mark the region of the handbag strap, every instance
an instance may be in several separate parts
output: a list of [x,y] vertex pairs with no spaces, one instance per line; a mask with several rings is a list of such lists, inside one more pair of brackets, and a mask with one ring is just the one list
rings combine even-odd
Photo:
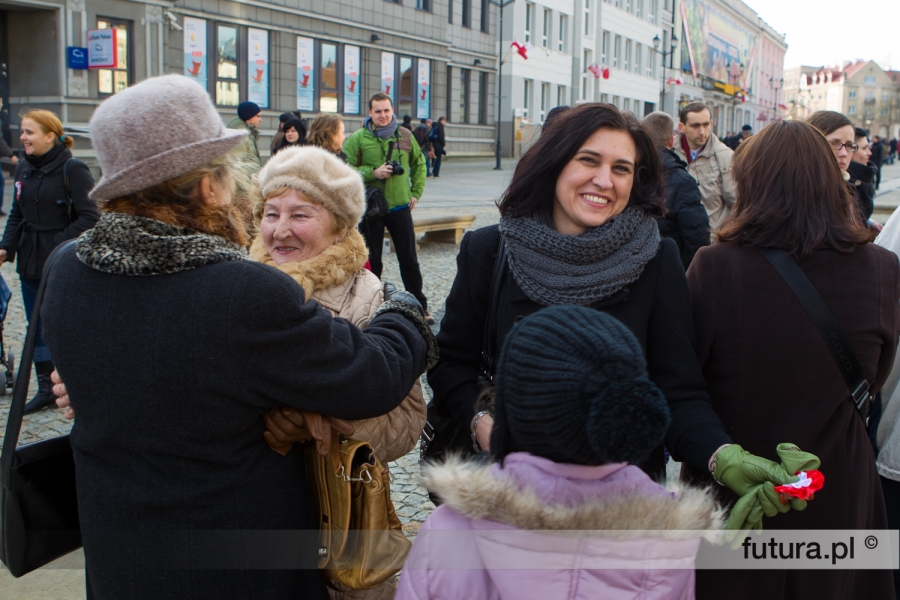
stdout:
[[73,159],[67,159],[63,166],[63,172],[64,184],[66,192],[66,205],[67,219],[69,226],[73,221],[72,213],[73,209],[73,200],[69,178],[69,164]]
[[861,412],[869,396],[869,385],[863,374],[855,355],[843,334],[836,320],[821,296],[796,262],[784,250],[773,248],[759,248],[762,253],[785,280],[805,309],[832,355],[851,393],[851,399],[857,410]]
[[484,375],[492,382],[494,374],[494,362],[496,354],[497,316],[500,292],[505,274],[506,260],[506,246],[501,236],[497,256],[492,274],[491,282],[489,310],[485,323],[481,361],[481,368]]
[[37,291],[32,312],[33,318],[28,326],[23,350],[17,375],[7,423],[0,461],[0,483],[6,488],[10,488],[10,476],[23,418],[31,375],[31,370],[40,318],[40,312],[45,288],[51,268],[61,254],[73,246],[77,240],[71,240],[55,248],[45,263],[40,284]]

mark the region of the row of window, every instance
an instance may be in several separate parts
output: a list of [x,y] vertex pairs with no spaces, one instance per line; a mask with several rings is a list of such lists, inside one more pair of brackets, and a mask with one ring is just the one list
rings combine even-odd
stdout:
[[[540,82],[539,110],[536,115],[538,123],[543,123],[549,111],[556,106],[565,106],[569,105],[568,91],[565,85],[556,85],[556,103],[551,105],[551,84],[546,82]],[[535,82],[526,78],[523,82],[523,117],[528,120],[533,114],[532,105],[535,88]]]
[[[871,90],[866,90],[865,100],[870,103],[875,101],[875,92]],[[849,99],[853,100],[857,99],[857,90],[853,89],[849,89]],[[890,99],[890,92],[882,92],[882,96],[881,98],[883,102],[888,102]]]
[[[886,117],[890,115],[890,107],[886,106],[882,106],[881,111],[881,116]],[[848,115],[857,115],[857,105],[849,105],[848,110]],[[873,113],[870,109],[865,112],[867,118],[872,118]]]
[[[558,12],[557,19],[553,19],[553,10],[543,7],[540,31],[540,46],[544,48],[554,48],[561,52],[568,52],[568,15]],[[537,30],[536,15],[536,5],[531,2],[526,2],[525,9],[525,42],[537,45],[535,35]]]
[[612,104],[621,110],[631,112],[640,119],[655,110],[655,103],[648,102],[638,99],[622,98],[617,95],[612,95],[611,98],[608,94],[604,93],[600,95],[600,102]]
[[601,44],[602,62],[615,68],[652,78],[656,78],[657,53],[655,49],[618,35],[614,35],[607,31],[603,31]]
[[[658,0],[604,0],[605,2],[623,10],[628,13],[633,15],[638,18],[647,20],[655,24],[658,11]],[[671,10],[670,6],[671,0],[666,0],[666,7]]]

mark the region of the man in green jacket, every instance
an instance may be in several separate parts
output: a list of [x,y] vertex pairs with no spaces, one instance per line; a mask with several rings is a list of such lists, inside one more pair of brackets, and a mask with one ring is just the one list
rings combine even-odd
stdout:
[[[422,277],[416,254],[416,239],[411,213],[424,190],[426,175],[425,158],[418,144],[409,130],[399,127],[393,111],[392,98],[383,93],[377,93],[370,98],[368,114],[362,128],[353,133],[343,147],[349,163],[359,171],[366,186],[382,189],[387,200],[388,214],[380,217],[364,218],[359,228],[367,243],[371,271],[380,278],[383,270],[382,256],[383,242],[385,227],[391,235],[397,255],[404,287],[417,298],[425,310],[426,322],[433,324],[434,320],[427,308],[427,300],[422,291]],[[398,163],[402,170],[395,170],[390,163]]]
[[229,122],[227,127],[231,129],[245,129],[250,133],[238,147],[235,151],[242,154],[242,160],[253,166],[256,172],[261,168],[261,160],[257,144],[259,137],[259,132],[258,128],[261,122],[261,108],[255,103],[249,101],[240,103],[237,108],[238,116],[234,118]]

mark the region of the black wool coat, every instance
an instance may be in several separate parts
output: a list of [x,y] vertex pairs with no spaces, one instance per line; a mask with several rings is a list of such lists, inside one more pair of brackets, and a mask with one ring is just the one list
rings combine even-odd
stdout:
[[702,198],[696,179],[687,172],[687,164],[669,149],[664,149],[659,152],[665,175],[666,204],[667,214],[657,220],[661,237],[672,239],[677,244],[684,269],[687,270],[691,261],[699,248],[710,245],[709,218],[706,209],[702,203]]
[[[650,379],[657,384],[667,399],[672,415],[672,423],[665,439],[665,446],[674,457],[705,468],[711,455],[718,447],[731,441],[711,406],[695,351],[691,304],[687,283],[675,242],[663,239],[657,254],[647,265],[637,281],[614,295],[591,306],[617,318],[631,330],[645,351]],[[483,342],[483,332],[489,305],[491,277],[500,241],[499,227],[495,225],[467,233],[462,242],[457,260],[458,272],[447,300],[439,335],[440,360],[427,374],[436,402],[445,406],[456,420],[468,427],[473,416],[478,390],[476,385]],[[518,321],[544,307],[526,297],[507,267],[498,303],[496,348],[498,357],[506,335]],[[664,456],[660,446],[641,467],[655,478],[664,475]]]
[[251,261],[226,261],[168,275],[136,276],[115,275],[88,268],[68,249],[51,271],[42,312],[45,338],[77,414],[71,437],[77,473],[78,501],[85,552],[88,598],[105,599],[328,600],[321,572],[295,568],[316,564],[316,517],[299,446],[283,457],[265,445],[263,416],[275,407],[285,405],[348,419],[360,419],[385,414],[399,404],[425,367],[426,342],[412,323],[395,312],[377,316],[363,332],[343,319],[335,319],[315,301],[304,302],[302,289],[287,274]]
[[[0,249],[8,250],[7,260],[12,262],[17,256],[17,271],[21,277],[29,279],[40,279],[45,261],[54,248],[64,241],[75,238],[95,225],[100,218],[100,214],[94,202],[88,195],[95,183],[87,165],[73,157],[70,149],[62,148],[61,151],[53,149],[49,151],[59,153],[46,164],[37,169],[25,158],[18,163],[15,177],[16,189],[11,210],[0,245]],[[66,161],[71,159],[68,172],[72,204],[68,205],[63,169]]]
[[874,184],[877,168],[874,163],[870,162],[865,165],[851,161],[848,170],[850,177],[848,182],[855,193],[858,210],[863,221],[863,226],[870,219],[874,211],[875,184]]

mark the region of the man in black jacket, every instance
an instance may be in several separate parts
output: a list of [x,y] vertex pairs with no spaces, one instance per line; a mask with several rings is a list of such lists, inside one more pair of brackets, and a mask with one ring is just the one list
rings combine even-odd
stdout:
[[884,161],[884,147],[881,138],[877,135],[872,137],[871,148],[871,157],[870,161],[876,166],[875,186],[875,190],[878,190],[880,186],[881,172],[881,167]]
[[699,247],[710,245],[709,218],[705,208],[702,203],[700,191],[697,182],[687,171],[687,165],[672,151],[674,122],[666,112],[656,111],[645,117],[642,122],[643,127],[654,141],[658,148],[666,179],[666,204],[667,214],[657,220],[661,236],[673,239],[678,246],[683,265],[686,271]]

